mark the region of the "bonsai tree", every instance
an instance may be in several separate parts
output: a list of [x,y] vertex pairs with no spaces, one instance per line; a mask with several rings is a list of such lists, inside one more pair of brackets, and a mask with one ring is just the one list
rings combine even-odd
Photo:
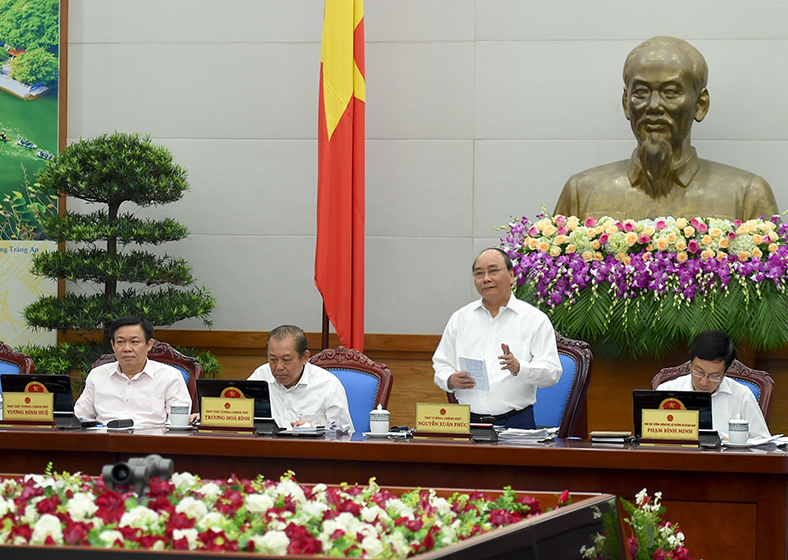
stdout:
[[[31,272],[50,278],[82,284],[98,284],[98,291],[90,294],[70,292],[61,297],[44,296],[25,308],[24,315],[29,325],[38,328],[83,331],[104,330],[103,352],[109,349],[107,330],[115,318],[129,314],[143,315],[156,326],[169,325],[186,318],[198,317],[207,325],[211,324],[208,317],[216,302],[205,289],[196,287],[187,260],[129,247],[161,244],[182,239],[188,235],[187,228],[172,219],[155,220],[137,218],[133,212],[121,213],[121,206],[127,202],[143,207],[178,201],[188,187],[185,170],[173,162],[170,152],[164,147],[152,144],[149,137],[117,133],[77,142],[67,147],[38,174],[38,183],[42,189],[58,191],[68,196],[105,206],[86,215],[69,211],[46,221],[44,230],[48,238],[67,243],[65,250],[35,255]],[[37,369],[56,370],[66,367],[71,360],[90,361],[103,349],[88,350],[63,346],[43,353],[29,349],[37,363]],[[130,285],[121,291],[119,283]]]

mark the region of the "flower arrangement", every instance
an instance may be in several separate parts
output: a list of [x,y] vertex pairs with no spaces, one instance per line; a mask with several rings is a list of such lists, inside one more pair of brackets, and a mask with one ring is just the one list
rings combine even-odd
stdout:
[[[634,560],[692,560],[689,555],[689,551],[684,546],[684,535],[676,524],[660,519],[665,512],[665,508],[659,503],[662,496],[660,492],[655,493],[652,499],[648,497],[647,490],[643,489],[636,496],[634,505],[625,500],[619,500],[629,517],[624,520],[631,528],[633,535],[627,539],[630,557]],[[617,557],[617,550],[608,551],[608,544],[606,536],[597,534],[591,547],[582,547],[581,552],[583,558],[596,560]],[[611,518],[611,522],[618,522]]]
[[788,224],[781,223],[778,215],[768,220],[731,221],[713,218],[681,218],[665,217],[654,220],[618,221],[607,216],[600,219],[540,215],[534,223],[525,217],[510,223],[500,244],[515,262],[516,296],[544,310],[563,335],[590,341],[602,356],[616,356],[625,351],[634,356],[645,354],[659,356],[671,350],[677,342],[685,342],[701,331],[714,328],[726,331],[735,340],[749,340],[755,348],[774,349],[788,342],[788,297],[785,290],[788,273]]
[[[259,478],[254,481],[231,478],[225,481],[204,480],[187,473],[173,475],[170,480],[151,479],[149,491],[142,497],[109,489],[100,478],[63,473],[54,475],[30,475],[0,480],[0,544],[63,545],[162,550],[246,551],[274,555],[297,554],[347,557],[402,558],[444,546],[540,514],[542,505],[534,497],[518,496],[508,486],[495,501],[480,493],[456,494],[447,499],[437,496],[434,490],[416,489],[397,497],[377,486],[373,478],[367,487],[349,486],[299,485],[289,472],[278,481]],[[559,506],[571,502],[567,491],[559,499]]]

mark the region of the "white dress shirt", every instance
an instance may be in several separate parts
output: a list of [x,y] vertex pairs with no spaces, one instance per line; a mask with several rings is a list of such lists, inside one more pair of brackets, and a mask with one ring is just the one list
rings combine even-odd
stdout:
[[[728,420],[738,418],[749,420],[749,438],[770,437],[770,432],[754,395],[750,389],[732,379],[725,377],[712,395],[712,411],[713,429],[727,437],[728,431]],[[692,375],[688,374],[666,382],[658,386],[658,390],[694,391],[691,380]]]
[[[485,415],[500,415],[515,410],[519,410],[536,403],[536,387],[548,387],[557,383],[563,371],[558,356],[554,329],[548,317],[541,311],[511,295],[506,306],[501,307],[494,318],[480,299],[456,311],[449,320],[437,349],[433,356],[434,383],[444,391],[453,392],[448,387],[448,378],[460,369],[459,358],[484,359],[489,379],[490,391],[464,389],[453,391],[459,403],[470,405],[473,413]],[[507,344],[520,365],[520,372],[515,376],[508,370],[502,369],[498,357],[502,355],[502,343]]]
[[96,367],[88,375],[84,390],[74,406],[75,415],[81,418],[98,421],[104,424],[111,420],[132,418],[136,427],[162,426],[169,422],[170,405],[186,403],[191,411],[191,399],[182,374],[178,369],[163,363],[147,360],[142,372],[137,374],[130,379],[120,371],[118,361]]
[[345,390],[338,378],[328,371],[313,364],[307,362],[300,378],[296,384],[289,388],[275,380],[268,363],[258,367],[248,379],[253,380],[266,380],[269,385],[273,417],[280,428],[289,428],[292,422],[299,420],[307,420],[326,424],[336,420],[345,428],[350,427],[348,431],[354,431]]

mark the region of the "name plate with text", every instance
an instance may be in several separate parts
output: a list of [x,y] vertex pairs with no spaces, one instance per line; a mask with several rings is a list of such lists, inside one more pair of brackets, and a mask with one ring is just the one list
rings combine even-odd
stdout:
[[234,398],[212,397],[203,397],[201,400],[201,415],[200,419],[201,427],[242,428],[254,428],[254,408],[255,400],[251,398]]
[[10,422],[33,422],[50,423],[54,421],[53,413],[54,403],[53,394],[49,392],[5,392],[3,395],[3,421],[7,423]]
[[642,440],[659,440],[695,442],[699,441],[699,410],[643,409],[642,414]]
[[416,424],[415,429],[417,433],[470,435],[470,405],[454,404],[416,403]]

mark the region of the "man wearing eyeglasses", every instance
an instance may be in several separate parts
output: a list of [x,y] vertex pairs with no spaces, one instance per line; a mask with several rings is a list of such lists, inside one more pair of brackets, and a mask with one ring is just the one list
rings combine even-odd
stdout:
[[690,373],[659,385],[658,390],[704,391],[712,394],[712,415],[713,429],[724,434],[728,434],[728,421],[737,418],[749,420],[750,438],[766,437],[770,436],[769,430],[758,404],[752,391],[736,381],[726,377],[725,373],[736,358],[737,354],[735,346],[726,333],[718,330],[707,330],[699,334],[690,345]]
[[[536,401],[536,387],[549,387],[558,382],[562,372],[557,350],[554,330],[549,318],[541,311],[513,296],[512,288],[515,278],[512,262],[504,251],[496,248],[483,250],[472,266],[473,281],[481,299],[467,305],[453,314],[449,320],[433,358],[434,382],[442,390],[453,393],[460,403],[471,405],[471,422],[481,422],[516,428],[535,428],[533,405]],[[474,390],[476,383],[470,373],[461,371],[460,358],[484,360],[489,380],[489,391]]]

